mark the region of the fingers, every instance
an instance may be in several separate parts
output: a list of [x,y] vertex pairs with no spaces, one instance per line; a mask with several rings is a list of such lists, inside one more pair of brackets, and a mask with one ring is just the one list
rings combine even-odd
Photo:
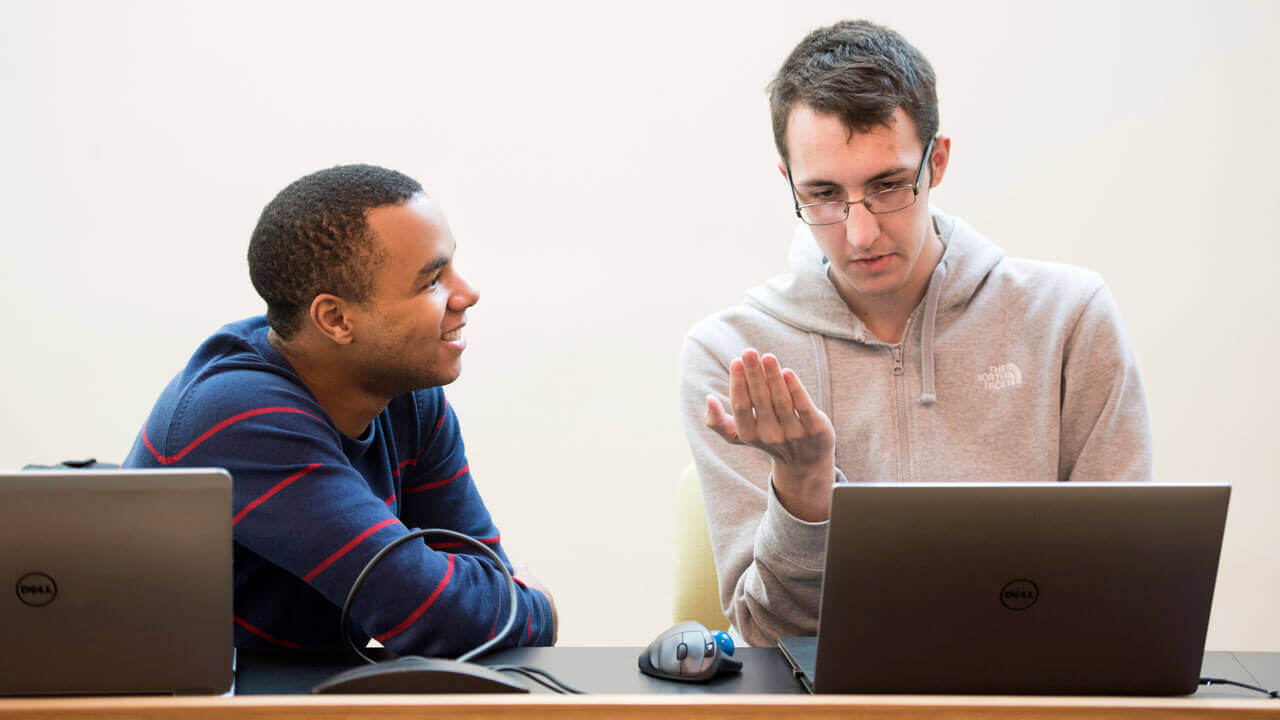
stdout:
[[743,352],[741,360],[744,367],[748,391],[752,406],[757,412],[757,421],[761,422],[760,411],[767,411],[772,415],[772,404],[770,392],[761,359],[757,352],[751,348]]
[[738,437],[750,441],[756,437],[757,427],[754,404],[750,392],[744,361],[740,359],[735,359],[730,364],[730,401],[733,408],[733,415]]
[[797,437],[803,433],[803,427],[795,414],[790,390],[786,386],[783,376],[783,370],[777,358],[771,354],[766,354],[761,358],[761,362],[767,383],[774,416],[785,437]]
[[783,378],[790,396],[798,420],[805,430],[810,433],[818,433],[823,426],[819,413],[802,383],[792,370],[787,369],[782,372]]
[[719,435],[723,439],[733,444],[741,444],[736,427],[734,418],[726,413],[719,399],[709,394],[706,399],[707,407],[704,417],[704,424]]
[[[746,349],[741,356],[751,406],[755,413],[755,436],[767,442],[776,442],[781,439],[780,423],[774,410],[769,383],[759,355],[754,349]],[[753,437],[744,433],[744,439]]]
[[760,355],[756,350],[749,348],[730,363],[730,401],[733,416],[728,415],[719,399],[711,395],[707,396],[707,409],[703,419],[706,426],[731,443],[755,445],[759,442],[772,445],[819,431],[823,427],[817,410],[794,372],[784,368],[773,354]]

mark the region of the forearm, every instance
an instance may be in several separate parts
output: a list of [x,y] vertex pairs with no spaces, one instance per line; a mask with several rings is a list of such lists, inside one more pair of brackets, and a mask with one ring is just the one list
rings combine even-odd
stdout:
[[816,630],[822,576],[825,558],[826,522],[806,522],[788,512],[775,492],[771,491],[751,547],[751,561],[736,582],[728,617],[751,645],[773,645],[778,637],[815,634]]
[[[777,636],[813,633],[816,623],[825,545],[825,519],[836,474],[832,449],[833,437],[828,418],[813,406],[798,379],[769,356],[761,363],[753,351],[745,354],[750,368],[735,358],[728,368],[696,341],[686,342],[682,383],[685,428],[701,481],[719,579],[721,604],[727,617],[752,644],[771,644]],[[782,413],[766,424],[763,400],[748,405],[742,386],[748,376],[768,380],[771,392],[788,392],[790,400],[778,402]],[[723,412],[726,390],[735,409],[732,420]],[[787,408],[794,407],[794,417],[788,419]]]

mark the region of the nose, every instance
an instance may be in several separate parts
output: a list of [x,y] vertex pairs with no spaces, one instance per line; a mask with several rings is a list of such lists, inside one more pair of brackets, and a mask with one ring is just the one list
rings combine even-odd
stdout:
[[449,309],[455,312],[462,312],[476,304],[479,298],[479,293],[463,276],[455,271],[454,276],[454,282],[448,303]]
[[855,203],[849,207],[849,216],[845,223],[846,239],[850,246],[858,250],[868,250],[878,238],[880,234],[879,222],[877,216],[873,214],[861,203]]

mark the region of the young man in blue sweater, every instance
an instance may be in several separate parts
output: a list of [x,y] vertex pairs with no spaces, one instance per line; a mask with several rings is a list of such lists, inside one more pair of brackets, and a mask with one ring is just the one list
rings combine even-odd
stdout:
[[[125,467],[210,466],[227,468],[234,480],[235,645],[239,646],[332,647],[340,644],[338,617],[354,579],[377,551],[416,528],[448,528],[480,540],[506,561],[499,534],[472,480],[458,423],[441,387],[460,375],[467,311],[479,297],[451,262],[457,246],[442,211],[411,177],[375,166],[353,165],[322,170],[290,184],[264,209],[250,242],[248,261],[254,287],[267,303],[267,315],[229,324],[205,341],[160,396],[126,460]],[[511,609],[505,579],[490,560],[464,544],[430,537],[395,548],[368,576],[351,611],[350,631],[360,645],[372,638],[397,652],[452,657],[482,643],[499,631]],[[549,645],[555,642],[556,614],[550,593],[519,568],[518,622],[502,645]]]

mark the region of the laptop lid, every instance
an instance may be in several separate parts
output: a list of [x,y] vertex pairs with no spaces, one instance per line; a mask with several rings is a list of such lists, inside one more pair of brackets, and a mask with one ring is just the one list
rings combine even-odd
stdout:
[[840,484],[833,489],[813,687],[818,692],[1122,694],[1137,695],[1191,694],[1198,681],[1230,490],[1227,484],[1071,483],[942,483]]
[[232,683],[232,584],[231,477],[222,469],[39,471],[0,476],[0,694],[224,693]]

